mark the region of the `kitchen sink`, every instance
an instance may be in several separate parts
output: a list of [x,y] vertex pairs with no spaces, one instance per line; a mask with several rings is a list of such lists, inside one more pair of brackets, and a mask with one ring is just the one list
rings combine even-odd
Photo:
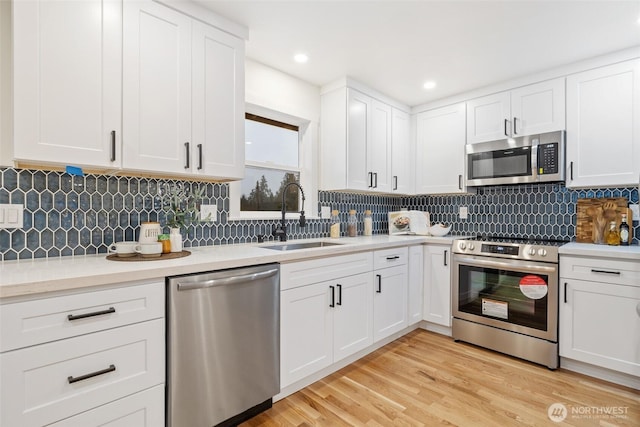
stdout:
[[285,251],[305,249],[313,248],[317,248],[342,245],[342,243],[338,243],[322,241],[316,242],[294,243],[289,243],[281,245],[263,246],[263,248],[275,250]]

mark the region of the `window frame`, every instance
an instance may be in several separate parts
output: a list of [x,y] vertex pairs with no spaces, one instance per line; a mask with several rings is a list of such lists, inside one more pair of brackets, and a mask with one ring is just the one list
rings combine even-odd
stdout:
[[[318,219],[317,204],[318,181],[316,176],[317,148],[316,135],[317,125],[309,120],[256,105],[246,103],[245,110],[247,115],[256,116],[298,128],[298,167],[295,171],[300,173],[300,185],[304,188],[305,200],[305,216],[309,219]],[[241,180],[229,183],[229,195],[230,201],[229,220],[272,220],[281,218],[281,211],[240,211],[240,200],[242,192]],[[271,164],[267,166],[274,169],[288,171],[293,168],[280,165]],[[286,212],[285,219],[299,219],[299,212]],[[245,161],[245,166],[266,167],[263,163]],[[302,206],[301,196],[298,205]]]

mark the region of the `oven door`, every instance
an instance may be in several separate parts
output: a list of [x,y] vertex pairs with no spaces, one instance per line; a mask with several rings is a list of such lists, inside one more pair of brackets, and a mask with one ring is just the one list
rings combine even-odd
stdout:
[[453,317],[557,342],[558,296],[558,268],[556,264],[455,254],[453,258],[453,296]]

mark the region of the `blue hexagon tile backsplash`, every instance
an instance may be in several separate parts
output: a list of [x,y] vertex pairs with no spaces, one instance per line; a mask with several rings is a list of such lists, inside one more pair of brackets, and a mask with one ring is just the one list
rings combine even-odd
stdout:
[[[259,235],[268,234],[277,220],[229,220],[229,184],[101,175],[72,176],[67,173],[3,168],[0,172],[0,204],[17,203],[25,205],[23,229],[0,229],[0,260],[22,259],[103,253],[115,241],[136,240],[140,222],[157,221],[164,225],[167,214],[162,205],[161,193],[166,184],[183,183],[188,189],[205,186],[204,203],[217,205],[218,217],[215,223],[190,226],[184,238],[185,247],[257,242]],[[575,237],[575,212],[577,199],[585,197],[625,197],[632,203],[638,203],[638,188],[622,188],[585,190],[570,190],[559,184],[539,184],[480,188],[476,194],[401,197],[395,196],[319,191],[317,211],[322,205],[339,210],[342,222],[346,222],[349,209],[357,209],[360,235],[364,210],[373,210],[374,234],[388,233],[387,212],[404,208],[430,211],[432,222],[452,223],[452,235],[494,234],[570,240]],[[300,228],[296,220],[287,221],[290,239],[329,237],[329,219],[308,219],[306,228]],[[458,213],[460,206],[468,206],[468,220],[459,220]],[[640,234],[640,227],[635,223],[635,245]]]

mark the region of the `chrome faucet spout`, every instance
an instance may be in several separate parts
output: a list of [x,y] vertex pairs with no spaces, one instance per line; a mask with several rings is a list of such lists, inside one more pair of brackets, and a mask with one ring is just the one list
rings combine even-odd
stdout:
[[285,198],[287,189],[292,185],[294,185],[298,187],[301,193],[302,199],[302,208],[300,212],[300,216],[299,221],[300,227],[306,227],[306,221],[304,207],[305,198],[303,189],[299,183],[295,182],[289,182],[283,189],[282,194],[281,223],[279,227],[274,227],[273,232],[273,236],[278,237],[280,241],[286,241],[287,239],[285,216],[286,214],[286,198]]

